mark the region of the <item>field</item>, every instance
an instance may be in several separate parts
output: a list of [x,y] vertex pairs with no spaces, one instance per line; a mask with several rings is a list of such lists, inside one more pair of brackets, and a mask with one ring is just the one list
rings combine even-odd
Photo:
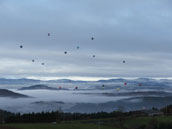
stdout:
[[[115,129],[113,127],[109,127],[109,126],[103,126],[101,125],[101,126],[95,124],[57,124],[57,125],[53,125],[53,124],[10,124],[10,125],[5,125],[6,127],[1,128],[1,126],[0,126],[0,129],[13,129],[14,128],[14,129],[100,129],[101,128],[101,129]],[[9,127],[12,127],[12,128],[9,128]],[[8,128],[6,128],[8,126]]]
[[[172,120],[172,116],[159,116],[157,117],[146,117],[128,118],[116,118],[96,120],[77,121],[69,122],[63,122],[59,124],[46,123],[42,124],[43,123],[37,124],[5,124],[0,126],[0,129],[125,129],[144,129],[145,126],[152,126],[156,122],[159,124],[156,125],[160,126],[159,123],[170,124],[171,126]],[[152,128],[150,127],[149,127],[150,129]]]

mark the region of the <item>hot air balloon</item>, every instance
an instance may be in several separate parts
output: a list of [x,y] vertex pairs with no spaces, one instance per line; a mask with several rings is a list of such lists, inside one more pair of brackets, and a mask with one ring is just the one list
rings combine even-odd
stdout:
[[91,37],[91,40],[94,40],[94,37]]
[[20,47],[21,48],[23,48],[22,44]]
[[35,62],[34,58],[32,61],[33,62]]
[[120,91],[120,88],[116,88],[117,91]]
[[105,86],[106,85],[102,85],[103,90]]
[[93,55],[93,59],[94,58],[97,56]]
[[126,61],[123,61],[123,63],[126,63]]
[[81,47],[77,46],[77,50],[78,49]]
[[60,89],[63,87],[59,86],[59,90]]
[[50,33],[48,33],[48,36],[50,36]]
[[139,82],[138,86],[142,86],[141,82],[140,84]]
[[64,54],[67,54],[67,51],[65,51]]
[[42,65],[45,65],[45,63],[42,63]]
[[76,90],[79,88],[76,86],[75,89]]
[[126,86],[127,84],[125,81],[124,85]]

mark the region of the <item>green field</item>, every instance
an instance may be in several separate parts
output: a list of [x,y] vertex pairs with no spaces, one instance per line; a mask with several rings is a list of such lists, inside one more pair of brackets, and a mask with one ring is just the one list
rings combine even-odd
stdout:
[[[63,122],[59,124],[53,124],[49,123],[45,124],[39,123],[41,124],[7,124],[3,125],[3,126],[8,127],[13,127],[8,129],[13,129],[11,128],[19,129],[125,129],[123,128],[132,129],[143,129],[140,127],[145,126],[151,126],[156,122],[157,126],[160,123],[167,124],[172,123],[172,116],[159,116],[157,117],[146,117],[128,118],[116,118],[96,120],[75,121],[71,122]],[[7,128],[2,127],[2,125],[1,124],[0,129],[5,129]]]
[[[114,129],[113,127],[101,125],[100,126],[95,124],[59,124],[55,125],[51,124],[11,124],[7,125],[4,125],[10,127],[14,127],[18,129]],[[1,125],[0,128],[1,129]]]

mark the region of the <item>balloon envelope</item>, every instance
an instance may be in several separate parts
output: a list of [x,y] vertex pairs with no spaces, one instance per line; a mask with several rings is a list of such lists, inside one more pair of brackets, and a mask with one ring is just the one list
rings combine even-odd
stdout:
[[142,84],[140,83],[137,85],[142,86]]
[[120,91],[120,88],[116,88],[117,91]]

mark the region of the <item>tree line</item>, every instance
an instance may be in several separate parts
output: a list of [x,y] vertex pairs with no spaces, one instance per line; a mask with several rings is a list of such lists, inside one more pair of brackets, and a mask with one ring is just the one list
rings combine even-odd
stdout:
[[[0,123],[37,123],[48,123],[53,122],[60,123],[61,121],[65,121],[82,120],[99,119],[119,117],[138,116],[144,116],[148,115],[144,113],[140,110],[141,111],[134,111],[126,112],[116,111],[109,113],[105,112],[91,113],[65,113],[61,111],[44,112],[36,113],[29,113],[25,114],[15,113],[11,113],[6,111],[0,110]],[[161,109],[160,111],[161,111],[166,115],[171,115],[172,113],[172,105],[166,107]],[[154,108],[151,110],[159,110],[155,108]]]

